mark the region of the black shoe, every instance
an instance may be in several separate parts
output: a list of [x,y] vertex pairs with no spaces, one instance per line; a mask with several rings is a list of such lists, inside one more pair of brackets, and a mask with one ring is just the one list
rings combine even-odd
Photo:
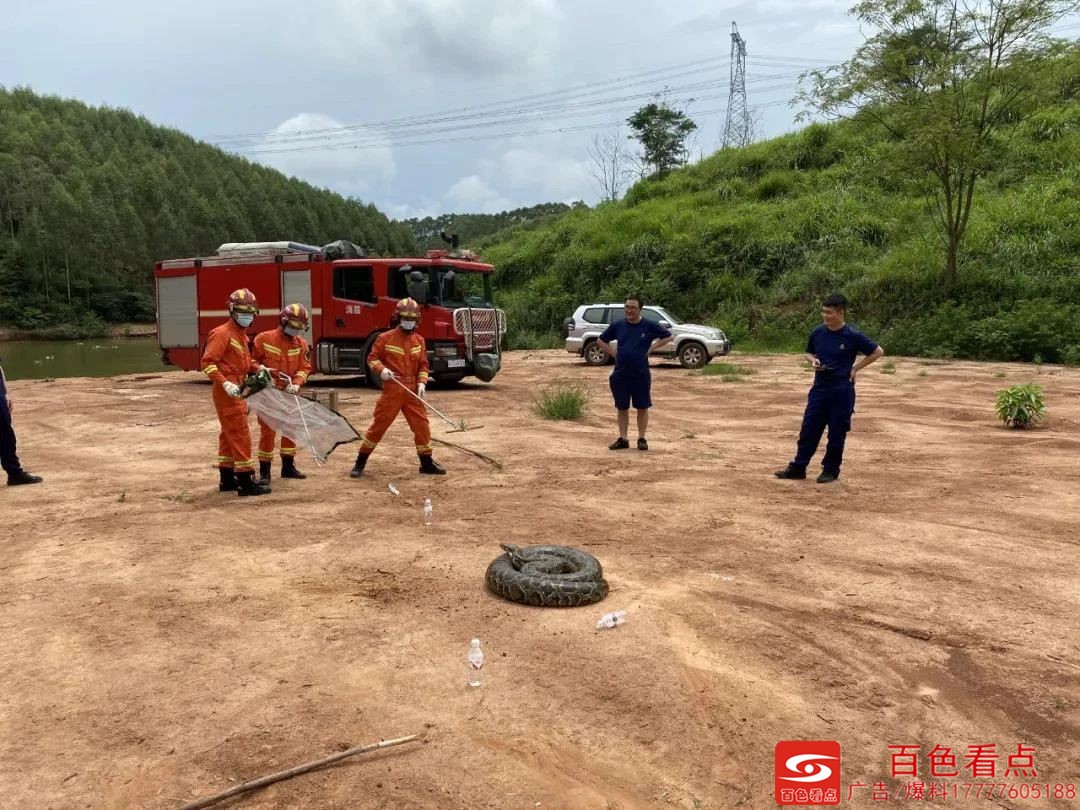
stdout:
[[256,482],[252,472],[237,473],[238,497],[265,495],[271,493],[271,488]]
[[816,482],[820,484],[832,483],[838,480],[839,475],[828,471],[824,471],[817,477]]
[[364,471],[369,454],[359,453],[354,466],[350,473],[350,477],[354,478],[358,478],[362,476]]
[[446,475],[446,470],[433,460],[432,455],[419,455],[420,465],[419,472],[423,474],[438,475]]
[[41,483],[44,478],[29,473],[24,470],[20,470],[19,472],[8,475],[7,486],[14,486]]
[[270,484],[272,463],[268,461],[260,461],[259,466],[260,470],[258,482],[257,483],[263,486],[267,486]]
[[290,456],[282,457],[282,463],[281,478],[286,479],[305,479],[308,477],[296,468],[294,458]]
[[805,468],[796,467],[790,464],[782,470],[781,470],[774,473],[777,478],[782,479],[802,480],[806,478]]
[[630,446],[628,440],[625,438],[620,437],[614,442],[609,445],[609,450],[615,450],[628,449]]
[[648,451],[648,443],[644,437],[639,437],[637,441],[637,449],[640,451]]
[[225,492],[236,491],[238,487],[234,471],[232,468],[219,468],[220,483],[219,484],[219,492]]

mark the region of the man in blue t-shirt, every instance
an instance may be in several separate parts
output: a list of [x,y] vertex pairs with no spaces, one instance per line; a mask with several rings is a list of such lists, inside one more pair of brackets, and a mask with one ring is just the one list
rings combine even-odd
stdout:
[[[775,473],[776,477],[784,479],[806,479],[806,468],[816,451],[824,430],[828,426],[828,439],[818,483],[831,483],[839,478],[846,435],[849,430],[855,403],[855,383],[857,372],[885,354],[881,347],[864,334],[845,323],[847,300],[843,295],[833,294],[822,302],[822,324],[813,330],[807,343],[806,356],[815,371],[814,382],[809,394],[798,441],[796,457],[786,468]],[[866,356],[855,362],[859,353]]]
[[[641,317],[642,300],[638,295],[627,298],[624,305],[625,319],[614,322],[608,326],[598,339],[598,345],[615,359],[615,368],[609,379],[617,413],[619,438],[608,447],[613,450],[628,449],[629,409],[632,403],[637,412],[638,441],[637,448],[643,451],[648,449],[646,434],[649,418],[651,379],[648,357],[650,351],[673,340],[671,331]],[[617,350],[610,345],[612,341],[617,342]]]
[[16,451],[16,437],[12,424],[11,413],[12,401],[7,397],[6,380],[1,366],[0,368],[0,467],[7,473],[9,486],[40,483],[43,478],[31,474],[22,469]]

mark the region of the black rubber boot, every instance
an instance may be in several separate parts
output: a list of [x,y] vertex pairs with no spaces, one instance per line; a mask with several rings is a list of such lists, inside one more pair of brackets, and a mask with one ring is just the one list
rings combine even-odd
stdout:
[[259,479],[257,483],[264,486],[270,485],[272,462],[268,461],[260,461],[259,464],[260,472]]
[[219,487],[219,492],[225,492],[236,491],[238,487],[234,471],[232,468],[219,468],[219,474],[220,478]]
[[270,494],[271,488],[256,482],[252,472],[243,472],[236,475],[238,490],[238,496],[254,496]]
[[447,471],[434,461],[431,455],[419,455],[420,465],[419,471],[424,474],[437,475],[445,475]]
[[291,456],[283,456],[282,461],[281,478],[286,479],[307,479],[306,475],[298,470],[295,465],[295,458]]
[[370,454],[359,453],[356,460],[355,464],[350,473],[350,477],[357,478],[362,477],[368,458]]

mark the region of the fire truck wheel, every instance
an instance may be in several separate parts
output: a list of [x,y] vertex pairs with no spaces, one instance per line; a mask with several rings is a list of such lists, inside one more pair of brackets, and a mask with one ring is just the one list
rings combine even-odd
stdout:
[[366,363],[366,359],[369,354],[376,339],[383,332],[375,332],[369,336],[364,346],[363,355],[366,371],[366,378],[369,385],[379,390],[383,388],[383,382],[378,374],[374,373]]

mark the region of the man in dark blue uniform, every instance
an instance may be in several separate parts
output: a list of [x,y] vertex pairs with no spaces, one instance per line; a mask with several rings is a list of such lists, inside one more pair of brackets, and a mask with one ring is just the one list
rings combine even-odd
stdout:
[[43,478],[31,474],[22,469],[16,451],[16,438],[11,419],[11,402],[7,395],[6,382],[2,367],[0,367],[0,465],[7,474],[8,478],[7,482],[9,486],[39,483]]
[[[615,359],[615,368],[609,379],[617,413],[619,438],[608,447],[613,450],[626,449],[630,446],[628,441],[629,409],[632,403],[637,412],[638,431],[637,448],[643,451],[648,449],[646,434],[651,404],[651,375],[648,362],[649,351],[673,340],[670,331],[641,316],[642,301],[638,295],[627,298],[624,305],[625,319],[616,321],[608,326],[598,339],[598,345]],[[614,349],[610,344],[613,340],[618,344]]]
[[[815,372],[814,382],[809,394],[798,441],[796,457],[785,468],[774,474],[780,479],[805,479],[807,467],[817,449],[824,430],[828,427],[828,439],[818,483],[831,483],[839,478],[846,435],[849,430],[855,403],[855,383],[857,372],[884,355],[883,349],[867,336],[845,323],[847,300],[841,294],[833,294],[822,302],[822,323],[812,331],[807,344],[806,355]],[[856,362],[859,353],[866,355]]]

